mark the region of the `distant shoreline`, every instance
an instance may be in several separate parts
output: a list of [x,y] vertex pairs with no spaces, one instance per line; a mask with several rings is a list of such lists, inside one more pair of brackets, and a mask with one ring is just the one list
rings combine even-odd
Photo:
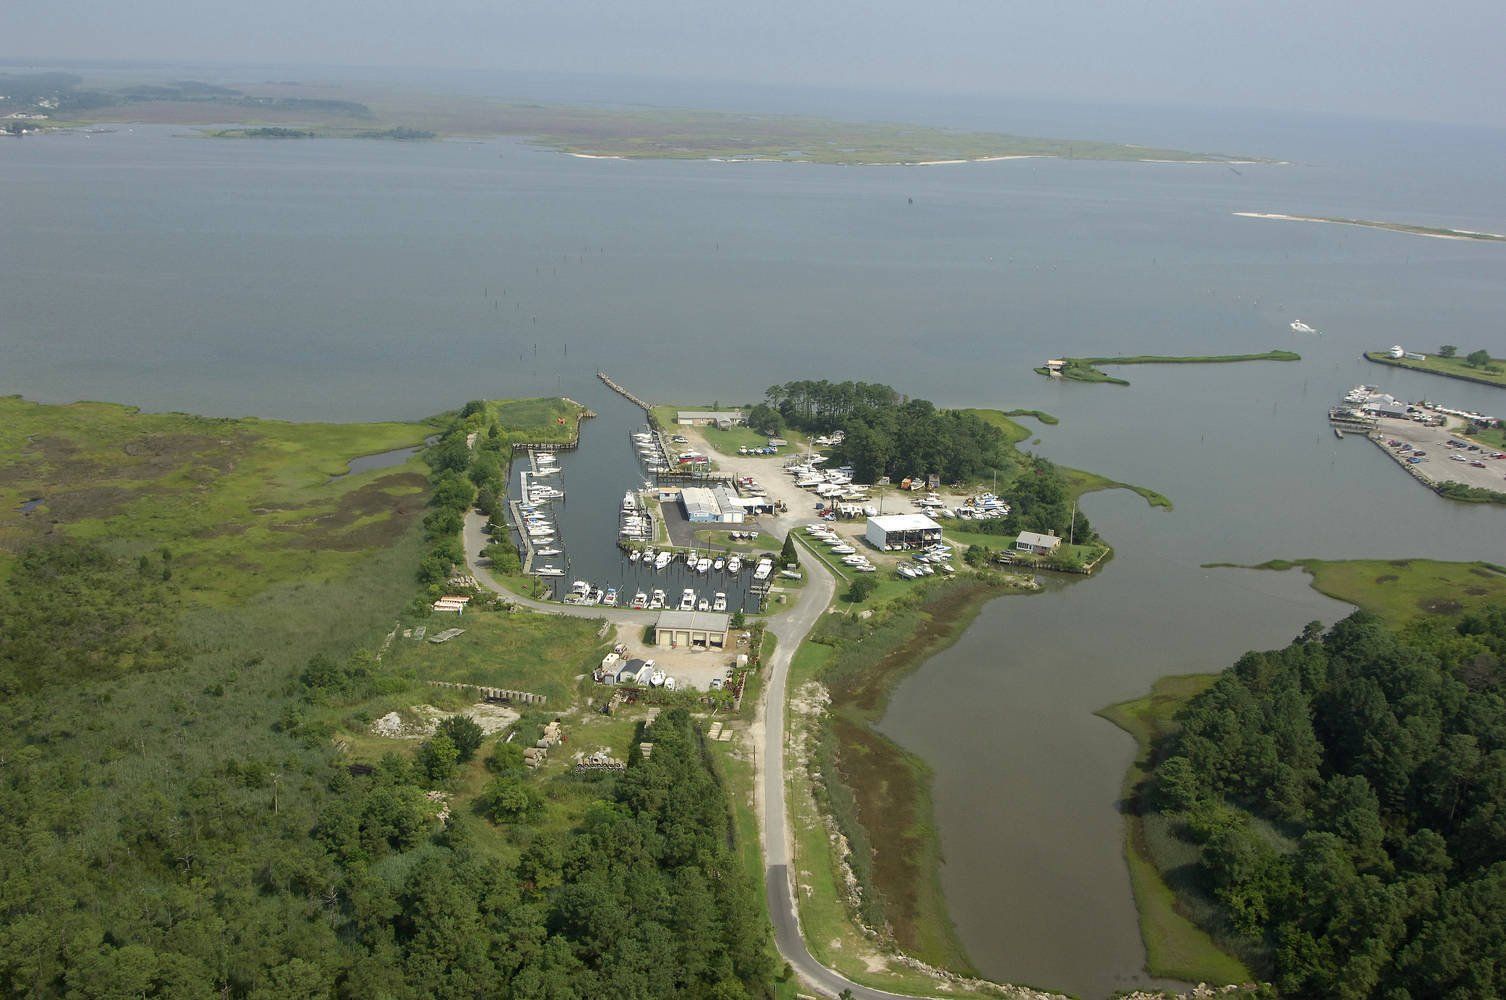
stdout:
[[1506,234],[1502,234],[1437,227],[1430,227],[1381,221],[1276,213],[1266,213],[1246,211],[1236,211],[1231,214],[1239,217],[1269,220],[1320,223],[1378,229],[1406,234],[1439,239],[1468,240],[1483,242],[1506,242]]

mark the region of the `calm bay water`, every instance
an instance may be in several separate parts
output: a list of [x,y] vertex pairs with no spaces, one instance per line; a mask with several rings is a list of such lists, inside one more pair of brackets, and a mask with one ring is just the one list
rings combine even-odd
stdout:
[[[585,434],[610,441],[601,462],[566,462],[566,542],[595,528],[639,477],[624,436],[634,414],[599,392],[597,367],[649,398],[700,403],[752,401],[771,383],[805,377],[878,379],[945,404],[1040,407],[1063,418],[1035,446],[1055,459],[1165,491],[1177,509],[1155,512],[1127,493],[1091,497],[1083,507],[1118,554],[1096,578],[990,604],[958,645],[926,664],[898,689],[883,728],[934,766],[948,901],[973,960],[987,974],[1096,996],[1145,980],[1114,806],[1131,741],[1091,713],[1169,673],[1220,669],[1247,648],[1282,644],[1312,618],[1334,621],[1348,610],[1313,593],[1299,575],[1204,569],[1202,563],[1306,556],[1506,558],[1506,513],[1445,503],[1414,484],[1365,441],[1333,439],[1322,416],[1338,392],[1359,381],[1499,413],[1506,393],[1368,365],[1359,351],[1395,343],[1427,350],[1444,341],[1505,355],[1506,248],[1337,227],[1236,219],[1232,211],[1307,212],[1506,231],[1506,142],[1500,133],[1327,122],[1146,115],[1132,127],[1114,110],[1062,109],[1077,121],[1049,129],[1051,112],[974,104],[951,108],[948,123],[1260,153],[1294,160],[1289,166],[1136,165],[1032,160],[911,169],[570,159],[510,140],[421,144],[211,141],[161,127],[0,142],[1,390],[49,400],[109,398],[156,409],[340,420],[420,417],[473,397],[567,393],[604,412]],[[1131,388],[1051,384],[1029,369],[1054,354],[1246,352],[1277,347],[1303,352],[1302,364],[1126,368]],[[1326,331],[1318,338],[1291,334],[1294,317]]]

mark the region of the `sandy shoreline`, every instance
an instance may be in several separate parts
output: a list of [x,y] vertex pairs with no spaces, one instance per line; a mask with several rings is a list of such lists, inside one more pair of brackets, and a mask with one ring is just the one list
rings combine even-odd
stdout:
[[1281,221],[1290,221],[1353,226],[1363,228],[1380,229],[1410,235],[1449,240],[1506,241],[1506,235],[1475,231],[1439,228],[1439,231],[1425,231],[1421,228],[1408,226],[1404,224],[1367,220],[1350,220],[1278,213],[1267,213],[1239,211],[1231,213],[1239,217]]

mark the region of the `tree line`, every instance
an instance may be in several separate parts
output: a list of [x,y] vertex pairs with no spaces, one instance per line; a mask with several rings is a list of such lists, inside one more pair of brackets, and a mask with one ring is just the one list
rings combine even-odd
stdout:
[[1179,835],[1198,846],[1197,883],[1216,903],[1220,930],[1270,973],[1286,996],[1394,999],[1499,997],[1506,992],[1506,628],[1506,608],[1494,607],[1450,623],[1429,620],[1398,635],[1368,613],[1357,613],[1324,634],[1316,622],[1286,649],[1248,654],[1178,713],[1179,731],[1162,742],[1148,804],[1168,812]]
[[840,463],[851,465],[858,480],[872,482],[886,476],[895,481],[912,476],[937,475],[949,483],[975,479],[1001,469],[1012,469],[1014,456],[1003,430],[969,411],[940,409],[928,400],[906,399],[888,385],[859,382],[832,382],[824,381],[795,381],[770,387],[766,394],[770,405],[788,425],[814,434],[843,430],[846,437],[833,453]]

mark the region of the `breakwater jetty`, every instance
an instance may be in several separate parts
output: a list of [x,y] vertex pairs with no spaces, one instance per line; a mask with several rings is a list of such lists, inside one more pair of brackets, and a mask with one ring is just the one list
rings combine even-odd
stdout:
[[653,414],[651,405],[615,381],[604,371],[597,371],[597,377],[608,387],[643,410],[648,417],[650,424],[657,429],[657,423]]

